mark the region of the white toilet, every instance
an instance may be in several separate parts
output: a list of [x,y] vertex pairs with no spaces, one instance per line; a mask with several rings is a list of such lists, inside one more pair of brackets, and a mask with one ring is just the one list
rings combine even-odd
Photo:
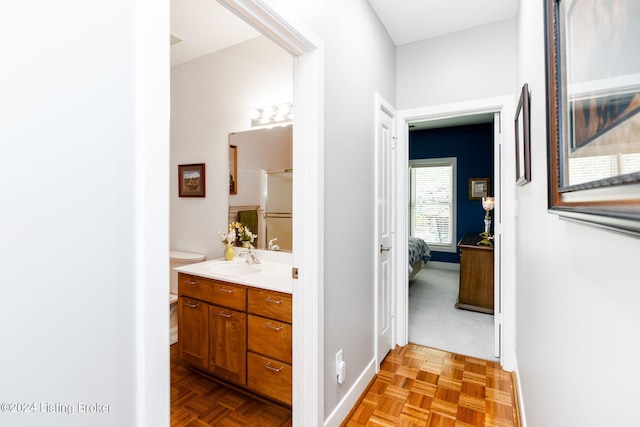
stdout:
[[178,289],[178,272],[173,269],[176,267],[201,262],[205,260],[205,255],[201,254],[178,251],[170,251],[170,292],[169,296],[170,308],[170,344],[176,343],[178,339],[178,316],[177,311]]

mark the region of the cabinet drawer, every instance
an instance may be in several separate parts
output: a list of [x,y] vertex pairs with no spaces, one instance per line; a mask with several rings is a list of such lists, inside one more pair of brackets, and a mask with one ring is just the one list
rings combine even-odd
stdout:
[[190,275],[179,273],[178,293],[182,296],[187,296],[200,299],[210,303],[243,311],[246,310],[246,287],[238,286]]
[[290,365],[249,352],[247,355],[247,387],[261,394],[291,406],[292,400],[292,370]]
[[292,299],[291,295],[282,293],[263,290],[251,289],[248,292],[248,311],[251,313],[285,322],[292,323]]
[[253,315],[248,315],[248,350],[292,364],[292,328],[290,324],[277,321]]

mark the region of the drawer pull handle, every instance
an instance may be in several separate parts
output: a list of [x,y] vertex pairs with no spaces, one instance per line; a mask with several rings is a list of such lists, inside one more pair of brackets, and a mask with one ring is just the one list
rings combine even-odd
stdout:
[[283,301],[282,299],[278,300],[275,300],[270,297],[267,297],[265,300],[266,302],[278,304],[278,305],[282,303]]
[[273,330],[278,331],[282,330],[285,327],[281,326],[275,326],[270,323],[272,322],[267,322],[265,325],[265,327]]
[[278,367],[280,368],[276,368],[272,366],[271,365],[271,361],[270,361],[265,365],[265,369],[266,368],[275,372],[279,372],[282,371],[283,367],[284,366]]
[[183,305],[191,308],[197,308],[199,305],[199,303],[184,302]]
[[227,289],[223,287],[220,287],[218,290],[222,292],[228,293],[232,293],[235,291],[233,290]]
[[233,317],[234,314],[233,313],[229,314],[225,313],[222,311],[221,310],[218,314],[218,315],[226,318],[230,318]]
[[196,281],[192,281],[186,280],[183,282],[186,284],[192,285],[196,285],[200,282]]

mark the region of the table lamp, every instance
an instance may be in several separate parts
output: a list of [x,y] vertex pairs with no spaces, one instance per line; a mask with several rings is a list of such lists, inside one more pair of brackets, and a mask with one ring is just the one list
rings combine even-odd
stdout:
[[493,246],[492,242],[493,236],[491,236],[490,231],[491,222],[490,211],[494,209],[495,203],[494,197],[482,197],[482,206],[485,210],[484,225],[484,232],[480,233],[480,235],[483,239],[477,245],[486,246]]

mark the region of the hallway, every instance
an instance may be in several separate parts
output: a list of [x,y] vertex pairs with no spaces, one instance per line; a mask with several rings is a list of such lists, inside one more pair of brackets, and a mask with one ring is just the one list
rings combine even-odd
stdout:
[[351,414],[349,419],[343,423],[343,427],[355,427],[371,425],[382,426],[427,426],[431,427],[492,426],[508,427],[519,425],[512,374],[501,369],[498,363],[410,344],[404,347],[398,347],[389,354],[382,364],[380,372],[370,385],[369,389]]

